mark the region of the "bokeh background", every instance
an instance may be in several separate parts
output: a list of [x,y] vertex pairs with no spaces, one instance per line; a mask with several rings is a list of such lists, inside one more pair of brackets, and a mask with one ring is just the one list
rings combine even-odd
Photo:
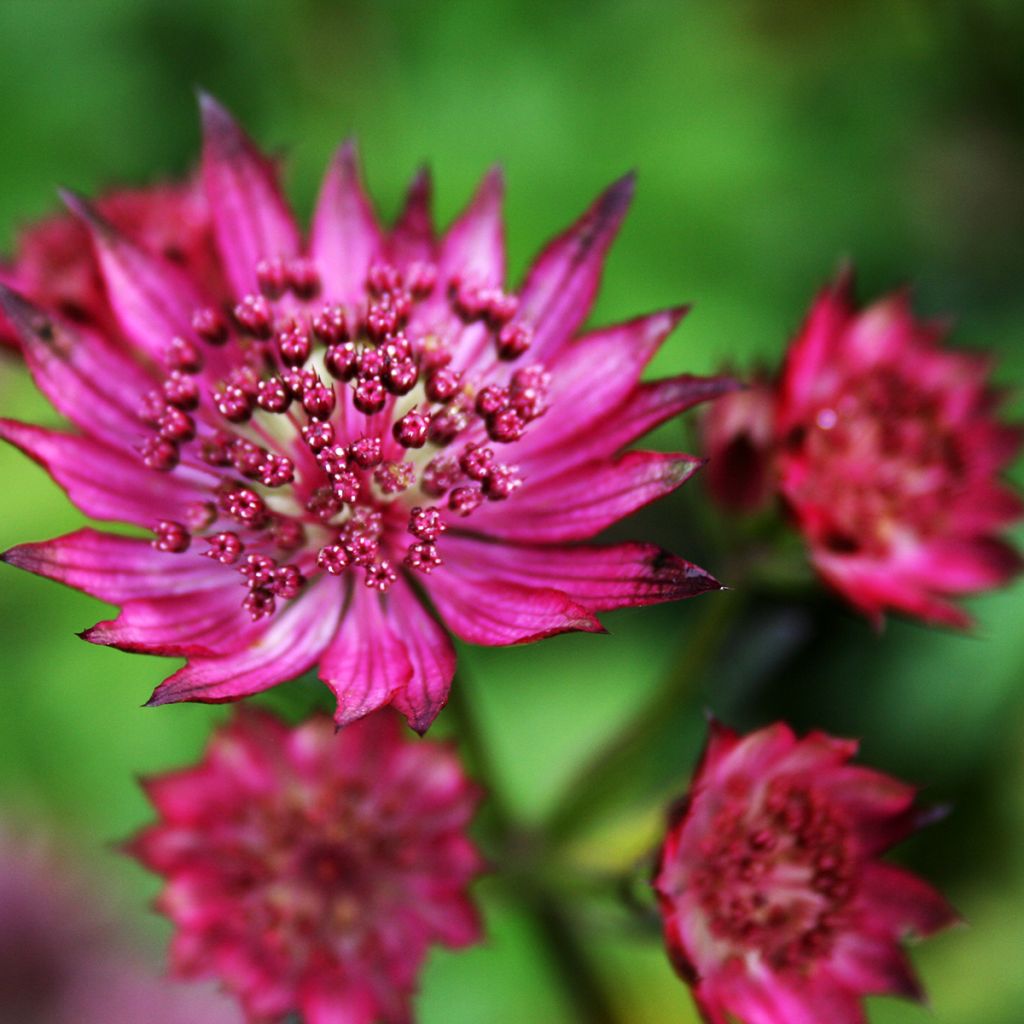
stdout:
[[[651,368],[656,374],[775,364],[815,290],[846,257],[855,261],[864,298],[910,282],[920,312],[951,316],[957,343],[994,352],[1011,414],[1024,411],[1015,391],[1024,368],[1024,8],[1015,0],[843,0],[735,0],[721,4],[679,0],[464,3],[225,0],[8,0],[0,6],[0,243],[9,251],[19,226],[54,209],[57,184],[89,191],[187,173],[198,155],[193,86],[204,85],[236,112],[259,141],[286,154],[288,192],[306,216],[322,169],[339,139],[356,134],[380,212],[391,216],[416,165],[433,165],[439,221],[449,221],[492,161],[505,165],[511,268],[518,275],[532,253],[614,176],[638,168],[638,198],[609,263],[594,321],[604,322],[690,299],[695,308]],[[639,1024],[696,1019],[651,929],[607,896],[604,875],[629,869],[655,837],[662,800],[684,787],[701,742],[704,706],[744,729],[779,718],[862,738],[865,760],[922,785],[926,799],[952,804],[952,815],[907,846],[902,858],[944,888],[970,924],[925,943],[915,954],[933,1009],[872,1000],[874,1024],[1017,1024],[1024,1019],[1024,639],[1021,586],[971,602],[979,626],[967,637],[892,620],[881,635],[815,590],[756,595],[718,659],[604,819],[568,851],[582,881],[579,925],[623,1020]],[[156,883],[110,847],[149,817],[134,778],[193,760],[222,709],[189,706],[140,710],[168,663],[87,646],[73,635],[107,613],[98,602],[0,566],[0,814],[59,834],[92,873],[101,898],[158,952],[168,931],[146,908]],[[461,652],[468,697],[479,714],[510,802],[526,821],[540,821],[590,753],[688,652],[707,603],[736,597],[712,595],[680,606],[609,615],[612,637],[561,638],[530,649]],[[420,1019],[437,1024],[573,1020],[509,887],[492,878],[480,886],[491,938],[468,953],[432,955],[423,980]],[[40,470],[7,448],[0,452],[0,547],[74,528],[82,520]],[[707,499],[697,481],[630,524],[629,534],[659,540],[729,580],[721,532],[708,530]],[[0,367],[0,408],[4,415],[49,418],[16,365]],[[299,682],[277,701],[319,701],[315,684]],[[677,446],[693,425],[672,424],[655,443]]]

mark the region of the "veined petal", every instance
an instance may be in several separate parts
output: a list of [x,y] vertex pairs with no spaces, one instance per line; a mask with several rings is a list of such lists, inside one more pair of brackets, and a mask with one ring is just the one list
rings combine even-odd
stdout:
[[384,609],[382,595],[366,587],[353,586],[341,627],[321,659],[320,676],[336,695],[338,702],[335,719],[339,726],[347,724],[392,701],[393,695],[408,684],[413,674],[413,668],[401,636],[397,633]]
[[475,571],[501,581],[527,587],[544,587],[561,591],[593,613],[622,607],[646,605],[693,596],[708,590],[721,589],[718,581],[698,567],[653,545],[631,544],[596,546],[559,547],[495,544],[465,537],[449,536],[444,541],[444,561],[456,571]]
[[174,595],[193,595],[198,591],[220,587],[224,582],[223,573],[206,559],[183,557],[171,558],[165,553],[155,550],[148,540],[109,534],[86,528],[48,541],[18,545],[0,556],[7,563],[59,582],[113,604]]
[[114,449],[91,438],[63,433],[0,418],[0,437],[19,448],[42,465],[65,491],[78,508],[93,518],[126,521],[149,527],[159,520],[168,518],[178,520],[185,518],[189,505],[208,499],[208,493],[193,485],[187,475],[179,470],[172,474],[158,474],[146,468],[138,456]]
[[311,254],[321,274],[324,297],[330,301],[353,303],[360,301],[370,265],[382,252],[383,240],[370,203],[362,186],[356,144],[349,140],[338,151],[328,170],[322,186],[313,221],[310,245]]
[[636,176],[628,174],[608,188],[570,228],[547,246],[534,263],[527,276],[521,291],[518,319],[532,327],[535,333],[530,353],[534,359],[550,360],[585,321],[596,294],[606,253],[617,233],[633,196]]
[[455,653],[449,636],[428,611],[403,578],[399,579],[389,592],[389,617],[394,621],[405,644],[406,652],[412,667],[412,673],[406,685],[393,694],[391,704],[406,717],[411,728],[423,734],[446,703],[456,664]]
[[630,450],[615,461],[598,460],[565,472],[540,479],[528,477],[529,485],[506,502],[488,504],[475,512],[469,524],[473,531],[510,540],[545,543],[586,539],[644,505],[675,490],[704,463],[690,456]]
[[273,164],[259,152],[227,111],[209,95],[201,94],[200,101],[203,126],[202,182],[212,214],[216,241],[231,285],[238,297],[258,291],[257,266],[262,259],[297,255],[300,245],[299,235],[287,204],[281,194]]
[[63,193],[64,201],[87,228],[107,287],[108,299],[124,332],[140,351],[148,355],[159,366],[168,343],[174,336],[191,337],[191,314],[204,303],[203,296],[188,275],[168,261],[150,254],[124,236],[83,199],[70,193]]
[[320,658],[337,630],[343,602],[343,587],[337,580],[328,577],[318,580],[299,598],[290,602],[274,616],[269,625],[234,653],[213,657],[193,657],[188,664],[157,687],[147,706],[154,706],[181,701],[219,702],[233,700],[259,692],[285,679],[293,678],[305,671]]
[[526,587],[489,578],[485,572],[474,572],[463,566],[450,569],[444,565],[426,580],[426,588],[432,601],[448,626],[465,641],[491,646],[519,644],[570,631],[600,632],[604,629],[590,611],[557,589]]
[[434,261],[437,257],[437,243],[431,210],[432,198],[432,179],[428,168],[423,168],[414,177],[409,187],[404,207],[387,241],[388,256],[402,269],[416,261]]
[[0,307],[21,341],[22,351],[34,380],[53,405],[80,429],[119,447],[125,447],[138,436],[142,428],[135,411],[140,396],[153,386],[153,381],[140,366],[114,347],[98,332],[73,327],[39,309],[5,287],[0,286]]

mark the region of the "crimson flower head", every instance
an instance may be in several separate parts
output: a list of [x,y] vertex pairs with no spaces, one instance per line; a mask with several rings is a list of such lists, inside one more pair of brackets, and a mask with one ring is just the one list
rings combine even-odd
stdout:
[[149,779],[144,785],[161,818],[132,841],[134,855],[168,882],[157,904],[176,926],[171,955],[174,972],[185,977],[217,978],[239,998],[249,1020],[263,1024],[297,1011],[308,1024],[399,1024],[410,1019],[409,999],[430,943],[459,947],[477,941],[481,928],[465,888],[482,867],[480,857],[464,833],[479,797],[450,747],[403,738],[397,716],[383,710],[337,733],[329,718],[320,715],[293,729],[263,711],[243,710],[215,733],[199,765]]
[[954,922],[956,915],[933,888],[905,870],[878,860],[880,853],[915,830],[927,817],[914,808],[914,788],[881,773],[850,763],[858,743],[816,732],[799,739],[782,723],[742,736],[713,722],[709,742],[686,800],[678,807],[662,849],[655,881],[669,954],[680,975],[691,985],[700,1010],[708,1024],[728,1024],[733,1017],[746,1024],[865,1024],[860,996],[889,993],[921,999],[922,993],[899,943],[908,933],[924,937]]
[[428,177],[417,176],[394,230],[381,230],[362,191],[353,146],[342,147],[326,175],[308,240],[303,239],[277,186],[275,170],[218,104],[204,98],[201,185],[217,256],[213,269],[133,234],[77,196],[66,198],[88,233],[117,331],[82,329],[38,292],[34,303],[6,288],[0,296],[39,387],[77,429],[68,433],[0,420],[0,435],[40,462],[87,515],[152,530],[150,540],[89,530],[7,551],[3,559],[121,606],[120,615],[85,632],[86,640],[127,650],[186,657],[189,663],[159,687],[150,702],[232,700],[264,689],[319,664],[321,676],[337,695],[339,724],[391,703],[422,731],[445,703],[456,660],[446,627],[471,643],[515,644],[570,630],[600,631],[599,611],[681,598],[720,586],[708,573],[652,545],[576,546],[627,514],[678,487],[701,463],[687,455],[623,450],[632,440],[693,404],[728,390],[730,381],[686,376],[640,383],[641,370],[685,312],[679,308],[580,335],[597,289],[602,263],[632,195],[632,177],[617,182],[540,254],[517,293],[505,289],[500,174],[491,173],[443,239],[431,227]]

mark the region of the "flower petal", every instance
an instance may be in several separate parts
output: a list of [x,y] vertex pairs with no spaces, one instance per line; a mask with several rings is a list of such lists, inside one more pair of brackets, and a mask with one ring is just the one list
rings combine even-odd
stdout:
[[887,863],[876,861],[863,865],[860,890],[857,900],[873,927],[900,939],[910,935],[925,937],[957,922],[960,917],[940,893],[927,883],[908,871]]
[[362,186],[356,144],[350,140],[340,147],[329,167],[322,186],[313,220],[310,247],[311,255],[321,274],[323,295],[326,300],[355,303],[361,300],[369,266],[382,253],[383,241],[371,205]]
[[559,590],[593,613],[622,607],[646,605],[684,598],[710,590],[720,589],[721,584],[703,570],[653,545],[637,544],[585,547],[558,547],[493,544],[465,537],[447,536],[442,544],[445,563],[460,572],[473,568],[503,582],[528,587],[541,587]]
[[233,653],[215,657],[196,657],[157,687],[147,706],[155,706],[180,701],[221,702],[250,695],[303,673],[320,658],[336,632],[343,602],[343,588],[334,578],[320,578],[302,596],[290,602],[274,616],[269,625]]
[[480,572],[460,565],[457,570],[444,566],[432,573],[425,585],[433,602],[446,625],[466,641],[491,646],[519,644],[570,631],[601,632],[603,628],[591,612],[559,590],[528,587],[497,581]]
[[388,254],[401,270],[413,261],[434,261],[437,256],[437,245],[431,210],[432,194],[432,180],[428,168],[423,168],[415,176],[409,187],[404,207],[387,241]]
[[393,627],[390,617],[385,611],[382,596],[366,587],[352,586],[348,605],[340,629],[324,653],[320,667],[320,676],[337,697],[336,724],[343,726],[392,701],[394,695],[408,684],[413,674],[413,667],[402,639]]
[[57,581],[113,604],[150,598],[193,594],[198,591],[219,587],[225,581],[222,568],[204,559],[171,555],[155,550],[148,540],[109,534],[86,528],[48,541],[18,545],[0,555],[4,562]]
[[200,94],[200,105],[203,127],[202,182],[212,214],[215,238],[231,285],[238,297],[258,291],[257,266],[262,259],[297,255],[300,245],[299,235],[290,211],[279,189],[273,164],[259,152],[226,110],[208,94]]
[[557,472],[540,480],[528,474],[526,486],[508,501],[490,503],[476,510],[470,523],[473,531],[506,539],[545,543],[586,539],[644,505],[675,490],[703,464],[703,460],[683,455],[630,450],[615,461],[598,460],[562,473]]
[[544,249],[529,271],[520,293],[520,306],[517,319],[530,325],[534,332],[531,357],[543,361],[550,360],[566,341],[574,335],[588,315],[599,284],[605,255],[617,233],[633,196],[636,177],[631,173],[611,185],[573,225]]
[[0,284],[0,308],[21,341],[22,351],[36,384],[56,408],[82,430],[115,445],[125,446],[141,432],[142,426],[135,412],[139,397],[154,385],[154,381],[137,364],[115,348],[100,333],[71,326],[48,315]]
[[447,632],[436,622],[404,579],[398,579],[389,592],[389,615],[399,628],[413,672],[407,683],[393,694],[391,704],[406,717],[411,728],[422,735],[446,703],[456,664],[455,652]]
[[68,434],[0,418],[0,438],[16,446],[42,465],[65,491],[80,510],[93,518],[126,521],[149,527],[161,519],[182,520],[190,504],[208,499],[209,493],[194,485],[187,470],[180,467],[172,473],[158,473],[145,467],[138,456],[119,451],[91,438]]

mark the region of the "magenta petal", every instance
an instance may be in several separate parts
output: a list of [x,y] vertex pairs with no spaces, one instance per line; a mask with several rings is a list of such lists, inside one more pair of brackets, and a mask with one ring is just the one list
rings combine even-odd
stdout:
[[868,932],[850,931],[842,934],[829,960],[828,970],[843,986],[857,992],[868,994],[890,994],[922,1002],[924,993],[906,956],[890,937],[882,937]]
[[394,695],[408,684],[413,674],[413,668],[401,636],[394,630],[390,615],[385,612],[382,595],[365,587],[353,587],[348,607],[340,628],[321,659],[320,676],[336,695],[338,701],[335,720],[339,726],[347,724],[392,701]]
[[608,412],[618,407],[636,387],[641,372],[670,332],[676,327],[687,311],[686,306],[641,317],[585,335],[566,347],[550,366],[552,382],[548,397],[549,411],[542,427],[528,432],[516,447],[516,460],[547,450],[563,448],[570,438],[591,436],[601,426],[594,426],[608,417]]
[[180,556],[172,557],[156,550],[146,540],[103,533],[92,529],[81,530],[44,542],[23,544],[9,550],[0,557],[7,563],[59,582],[114,604],[138,600],[193,592],[221,586],[225,579],[219,567],[205,559]]
[[220,702],[244,697],[301,674],[319,659],[335,634],[342,608],[343,588],[335,578],[321,578],[299,598],[290,602],[276,614],[267,627],[256,634],[234,653],[215,657],[195,657],[184,667],[158,686],[147,705],[154,706],[181,701]]
[[169,262],[152,255],[122,235],[84,200],[66,192],[63,199],[87,228],[106,283],[109,301],[125,334],[140,349],[161,366],[168,342],[175,336],[190,337],[192,312],[205,303],[203,297],[191,280],[183,271]]
[[446,565],[433,573],[426,583],[430,597],[445,622],[458,636],[470,642],[491,646],[509,645],[528,642],[568,631],[602,632],[603,628],[591,612],[559,590],[527,587],[499,581],[461,566],[450,569]]
[[551,543],[586,539],[639,508],[679,487],[704,463],[690,456],[630,450],[615,461],[599,460],[539,480],[523,471],[529,484],[507,501],[491,503],[477,510],[470,522],[474,531],[506,539],[542,543]]
[[910,935],[925,937],[958,921],[959,916],[937,890],[913,874],[889,863],[874,862],[864,865],[858,901],[873,928],[884,931],[898,939]]
[[574,335],[587,317],[599,284],[605,255],[617,233],[633,196],[636,176],[628,174],[608,188],[570,228],[548,245],[535,261],[527,276],[520,294],[519,319],[533,327],[534,337],[531,353],[532,358],[549,361],[565,342]]
[[138,365],[112,346],[101,334],[81,328],[76,329],[48,315],[13,292],[0,285],[0,307],[20,339],[23,353],[35,382],[56,408],[84,431],[120,446],[140,433],[141,425],[135,413],[138,397],[153,386],[153,381]]
[[[339,980],[329,977],[308,982],[302,989],[299,999],[303,1019],[310,1024],[372,1024],[379,1019],[380,1000],[368,984],[354,979]],[[407,1024],[410,1017],[392,1018],[396,1024]]]
[[529,587],[542,587],[560,590],[592,612],[678,600],[721,587],[717,580],[701,569],[653,545],[631,543],[611,546],[556,547],[494,544],[449,535],[444,542],[444,561],[456,571],[471,569],[508,583]]
[[205,501],[209,493],[193,486],[180,470],[172,474],[158,474],[146,468],[138,456],[121,452],[90,438],[67,434],[0,418],[0,437],[17,447],[44,466],[80,510],[97,519],[128,521],[149,527],[158,520],[167,518],[178,520],[185,518],[188,506],[198,501]]
[[231,285],[238,296],[258,291],[257,266],[262,259],[297,255],[301,243],[290,211],[280,192],[273,164],[259,152],[225,109],[209,95],[201,94],[200,101],[204,138],[202,161],[202,182],[213,217],[215,238]]
[[431,211],[432,195],[432,182],[429,170],[425,168],[417,173],[408,190],[405,205],[387,241],[388,254],[401,270],[414,261],[434,261],[437,256],[437,244]]
[[371,205],[361,184],[357,150],[354,141],[348,141],[339,149],[326,174],[319,197],[313,222],[310,246],[311,254],[322,275],[324,299],[354,304],[360,300],[370,265],[382,253],[382,239]]
[[116,619],[101,622],[83,632],[82,638],[92,643],[115,647],[121,650],[170,656],[216,655],[230,652],[238,647],[240,638],[258,630],[242,608],[237,581],[220,575],[218,587],[189,593],[128,602]]
[[391,704],[406,717],[411,728],[423,734],[447,701],[449,690],[456,666],[455,652],[448,634],[433,618],[417,596],[403,579],[398,579],[389,592],[389,616],[396,624],[405,643],[406,653],[412,666],[412,674],[406,685],[395,692]]

